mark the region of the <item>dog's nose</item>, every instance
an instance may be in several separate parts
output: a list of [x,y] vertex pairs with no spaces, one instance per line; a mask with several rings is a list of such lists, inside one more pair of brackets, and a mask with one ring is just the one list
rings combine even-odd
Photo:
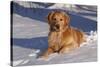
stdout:
[[60,26],[59,25],[59,24],[55,24],[55,26],[58,30]]

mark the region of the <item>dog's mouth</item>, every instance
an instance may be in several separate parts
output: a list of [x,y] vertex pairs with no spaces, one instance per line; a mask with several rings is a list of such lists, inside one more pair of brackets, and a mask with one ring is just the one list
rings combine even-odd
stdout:
[[52,25],[50,28],[51,31],[54,31],[59,32],[60,31],[60,27],[57,23],[57,25]]

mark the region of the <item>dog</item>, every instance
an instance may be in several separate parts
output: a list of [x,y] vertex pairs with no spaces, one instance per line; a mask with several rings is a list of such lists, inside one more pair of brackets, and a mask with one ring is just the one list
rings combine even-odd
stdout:
[[77,29],[70,26],[70,16],[67,14],[61,11],[53,11],[49,13],[47,17],[49,26],[50,27],[49,30],[50,31],[48,35],[48,49],[47,50],[43,55],[44,58],[48,58],[49,55],[56,52],[57,53],[64,54],[62,53],[67,53],[72,50],[77,48],[80,47],[81,43],[85,42],[85,34],[81,31],[80,31]]

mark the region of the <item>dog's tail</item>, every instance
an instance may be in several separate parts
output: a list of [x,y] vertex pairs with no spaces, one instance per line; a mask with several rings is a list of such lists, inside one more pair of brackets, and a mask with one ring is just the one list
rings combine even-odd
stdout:
[[78,41],[78,47],[80,47],[82,45],[84,45],[82,44],[87,42],[87,38],[86,34],[82,31],[76,30],[77,31]]

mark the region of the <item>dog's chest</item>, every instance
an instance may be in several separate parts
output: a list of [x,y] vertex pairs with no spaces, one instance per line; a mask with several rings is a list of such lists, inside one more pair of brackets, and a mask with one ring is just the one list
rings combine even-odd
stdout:
[[61,33],[57,32],[59,33],[53,32],[49,34],[49,43],[52,43],[50,45],[54,46],[55,44],[56,47],[60,47],[61,46],[61,42],[62,38]]

